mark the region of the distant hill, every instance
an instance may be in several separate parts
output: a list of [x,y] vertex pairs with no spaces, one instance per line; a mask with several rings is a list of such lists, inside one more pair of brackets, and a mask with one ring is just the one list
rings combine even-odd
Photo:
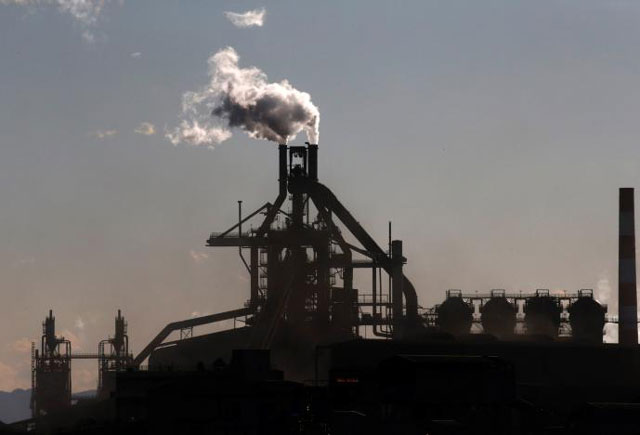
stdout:
[[72,394],[72,399],[82,399],[95,398],[97,394],[97,390],[85,390],[87,391],[76,392]]
[[30,418],[31,414],[30,404],[31,390],[16,389],[11,392],[0,391],[0,421],[6,423],[10,423]]
[[[9,392],[0,391],[0,422],[6,423],[10,423],[30,418],[31,414],[30,403],[31,393],[30,389],[17,389]],[[75,399],[81,399],[95,397],[97,391],[93,390],[84,391],[75,393],[71,396]]]

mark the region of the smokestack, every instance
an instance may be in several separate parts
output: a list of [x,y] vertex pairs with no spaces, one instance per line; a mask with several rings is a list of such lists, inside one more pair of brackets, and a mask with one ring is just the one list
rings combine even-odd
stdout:
[[635,244],[634,188],[620,188],[619,193],[619,289],[618,297],[619,301],[619,343],[625,345],[638,345],[637,319],[637,298]]

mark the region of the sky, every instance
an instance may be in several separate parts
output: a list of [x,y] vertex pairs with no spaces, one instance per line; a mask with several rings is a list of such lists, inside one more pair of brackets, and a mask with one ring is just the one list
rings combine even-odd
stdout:
[[[273,142],[252,138],[240,128],[231,129],[232,137],[219,144],[172,143],[165,135],[181,123],[183,94],[209,84],[208,58],[232,46],[242,67],[256,66],[273,82],[286,81],[309,96],[320,113],[319,176],[382,245],[387,238],[387,221],[392,220],[394,237],[403,239],[408,273],[425,308],[441,301],[447,288],[484,292],[497,287],[515,291],[595,289],[598,299],[616,308],[617,268],[617,188],[640,186],[639,148],[640,130],[640,3],[626,0],[464,1],[216,1],[125,0],[101,2],[56,0],[47,2],[0,0],[0,287],[0,390],[29,387],[30,342],[40,338],[41,323],[50,308],[55,311],[58,332],[71,339],[74,352],[95,352],[99,341],[113,333],[113,319],[119,307],[128,320],[132,349],[136,354],[167,322],[239,307],[248,297],[248,279],[236,251],[204,247],[208,234],[235,224],[238,199],[248,212],[277,196],[276,147]],[[97,363],[73,362],[73,389],[79,391],[95,388]],[[244,23],[236,14],[265,10]],[[289,143],[300,144],[307,138],[301,133]]]

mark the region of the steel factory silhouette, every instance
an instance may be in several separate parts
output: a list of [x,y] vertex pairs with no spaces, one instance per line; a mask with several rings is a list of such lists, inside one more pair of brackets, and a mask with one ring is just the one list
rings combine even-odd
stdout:
[[[239,201],[237,222],[227,230],[210,234],[206,246],[235,248],[250,278],[247,303],[235,310],[169,323],[136,355],[131,355],[126,321],[118,310],[113,337],[101,341],[95,354],[74,354],[72,342],[56,334],[55,318],[51,310],[43,323],[42,341],[32,350],[32,418],[1,428],[5,432],[55,433],[280,434],[551,434],[640,433],[640,353],[638,349],[633,188],[619,189],[619,314],[609,313],[588,288],[558,295],[542,288],[528,294],[499,288],[480,294],[450,289],[441,305],[421,308],[414,285],[404,271],[403,241],[393,239],[389,224],[389,239],[381,246],[363,227],[329,188],[319,182],[318,145],[278,146],[278,197],[245,215]],[[71,400],[71,372],[73,359],[94,359],[98,362],[99,382],[96,398]],[[604,323],[619,323],[620,344],[603,344]],[[198,335],[198,326],[233,320],[234,328]]]

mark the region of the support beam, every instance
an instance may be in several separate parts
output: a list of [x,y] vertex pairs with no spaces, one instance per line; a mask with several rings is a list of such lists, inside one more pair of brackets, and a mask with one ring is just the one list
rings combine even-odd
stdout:
[[[310,194],[315,204],[321,207],[325,207],[330,212],[336,215],[362,245],[364,248],[375,256],[374,260],[384,268],[387,273],[391,273],[391,263],[388,257],[375,241],[327,187],[318,182],[305,182],[304,184],[296,187]],[[416,291],[408,278],[404,276],[403,281],[403,289],[406,306],[406,320],[412,324],[417,323],[418,318],[417,309],[418,308]]]
[[174,331],[182,329],[216,322],[249,315],[253,313],[253,310],[249,308],[244,308],[211,315],[203,316],[181,321],[174,322],[167,325],[160,332],[134,359],[132,365],[135,367],[139,367],[142,363],[151,353],[158,346]]

